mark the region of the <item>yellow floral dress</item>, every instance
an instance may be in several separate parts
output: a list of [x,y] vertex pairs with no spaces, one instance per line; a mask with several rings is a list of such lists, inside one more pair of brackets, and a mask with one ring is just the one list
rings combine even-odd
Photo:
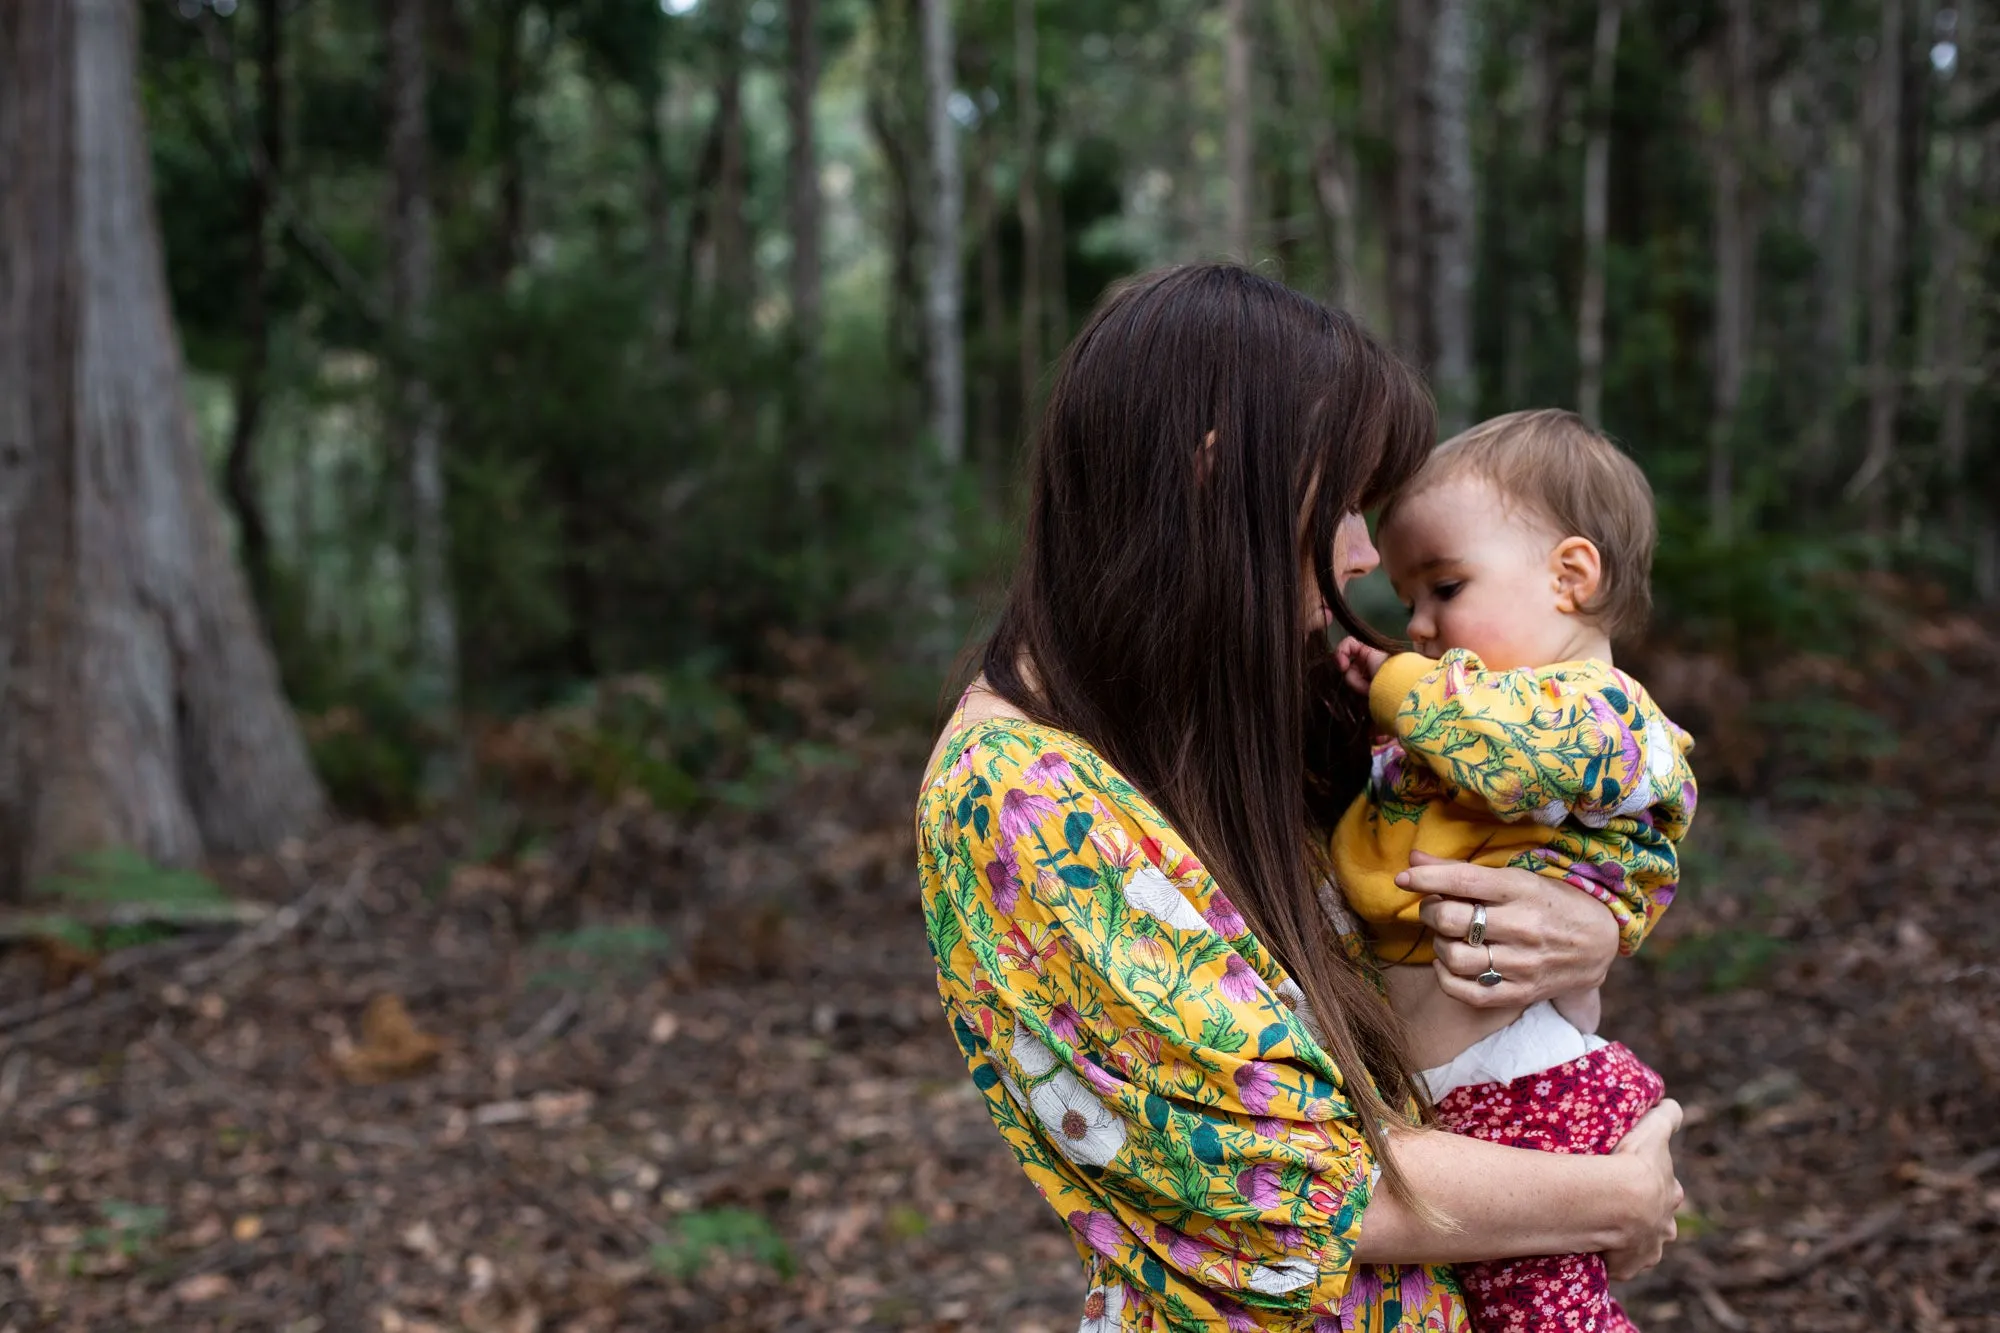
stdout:
[[1149,801],[1078,737],[1025,721],[999,718],[963,726],[957,718],[919,799],[917,828],[923,901],[944,1009],[987,1110],[1038,1191],[1070,1228],[1089,1282],[1081,1333],[1144,1330],[1412,1331],[1446,1333],[1468,1327],[1465,1306],[1448,1268],[1357,1266],[1352,1253],[1377,1170],[1345,1094],[1345,1080],[1293,1010],[1301,994]]

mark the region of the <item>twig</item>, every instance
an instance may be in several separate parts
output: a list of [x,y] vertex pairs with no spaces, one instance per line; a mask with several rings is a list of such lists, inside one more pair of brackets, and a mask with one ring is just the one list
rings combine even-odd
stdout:
[[1858,1247],[1892,1229],[1903,1219],[1902,1203],[1893,1203],[1877,1209],[1844,1232],[1821,1243],[1799,1259],[1774,1271],[1759,1274],[1737,1275],[1717,1281],[1714,1287],[1719,1291],[1742,1291],[1791,1283],[1820,1267],[1829,1260]]
[[[312,887],[293,902],[265,917],[252,929],[235,936],[211,954],[188,963],[175,974],[174,981],[183,988],[195,988],[209,982],[298,929],[329,904],[357,894],[374,864],[373,853],[362,853],[344,882],[337,884],[330,879]],[[31,1022],[0,1044],[0,1051],[41,1041],[85,1024],[124,1013],[140,1005],[143,997],[131,989],[99,996],[88,1003],[67,1007],[74,1001],[65,1001],[66,1010]],[[152,995],[143,998],[143,1002],[152,1003]]]
[[580,1007],[579,996],[573,991],[565,991],[549,1009],[528,1030],[508,1045],[516,1055],[526,1055],[555,1037],[576,1015]]
[[262,1120],[265,1108],[255,1094],[203,1061],[198,1055],[173,1036],[166,1022],[162,1020],[156,1024],[148,1037],[194,1084],[213,1088],[223,1099],[253,1120]]
[[117,951],[102,960],[93,973],[88,972],[80,976],[61,992],[42,996],[0,1010],[0,1033],[86,1002],[100,990],[102,982],[163,960],[199,950],[211,942],[200,935],[185,935]]
[[271,909],[263,903],[228,901],[208,902],[202,901],[182,902],[164,901],[56,906],[30,913],[11,913],[0,919],[0,941],[24,940],[54,934],[67,924],[95,929],[144,925],[179,926],[225,925],[242,927],[255,924],[270,915]]

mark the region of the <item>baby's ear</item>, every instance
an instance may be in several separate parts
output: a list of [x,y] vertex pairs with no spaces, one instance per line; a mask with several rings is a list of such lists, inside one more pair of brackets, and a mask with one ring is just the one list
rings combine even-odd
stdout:
[[1554,580],[1557,610],[1566,614],[1586,613],[1595,602],[1603,581],[1603,567],[1600,552],[1593,542],[1581,536],[1570,536],[1559,543],[1550,553],[1549,568]]

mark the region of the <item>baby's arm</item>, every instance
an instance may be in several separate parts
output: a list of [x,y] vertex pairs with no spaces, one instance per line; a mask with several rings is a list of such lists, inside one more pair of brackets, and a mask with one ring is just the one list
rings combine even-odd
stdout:
[[1470,651],[1452,650],[1436,661],[1412,653],[1392,656],[1375,671],[1368,696],[1377,723],[1398,737],[1406,752],[1458,787],[1478,797],[1503,820],[1530,818],[1553,827],[1573,815],[1585,826],[1601,827],[1613,817],[1638,813],[1671,791],[1677,797],[1685,768],[1680,756],[1683,738],[1635,699],[1627,679],[1595,661],[1550,668],[1491,672]]

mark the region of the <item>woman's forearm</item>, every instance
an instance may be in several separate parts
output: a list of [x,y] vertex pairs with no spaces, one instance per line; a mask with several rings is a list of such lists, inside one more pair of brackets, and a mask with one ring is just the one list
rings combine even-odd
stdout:
[[1597,1253],[1628,1243],[1636,1220],[1644,1211],[1643,1188],[1630,1159],[1612,1156],[1562,1155],[1500,1146],[1439,1131],[1392,1131],[1390,1149],[1417,1196],[1440,1215],[1429,1219],[1379,1185],[1364,1212],[1355,1259],[1371,1264],[1460,1263],[1549,1254]]

